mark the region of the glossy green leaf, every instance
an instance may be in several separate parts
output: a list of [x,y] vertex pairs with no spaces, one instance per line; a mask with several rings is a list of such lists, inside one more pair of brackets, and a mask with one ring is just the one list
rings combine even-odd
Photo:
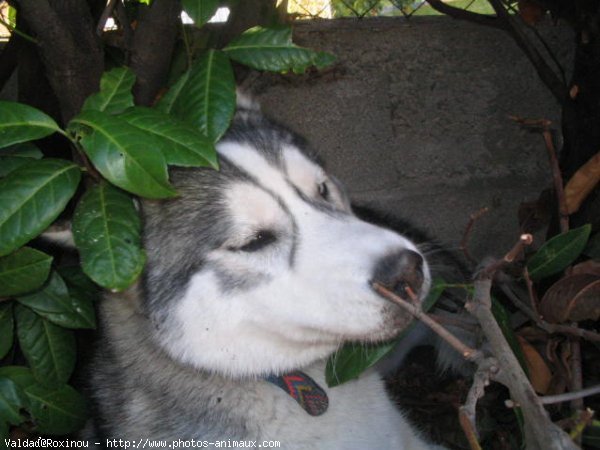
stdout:
[[527,264],[527,269],[532,280],[539,280],[559,272],[567,267],[581,254],[585,247],[591,231],[591,225],[588,224],[553,237],[542,245],[538,251],[531,258]]
[[27,400],[23,391],[17,384],[8,378],[0,377],[0,421],[9,423],[13,425],[18,425],[24,421],[20,411],[26,405]]
[[4,302],[0,304],[0,359],[5,357],[13,346],[14,332],[14,326],[12,302]]
[[104,73],[101,79],[100,86],[100,91],[87,98],[82,108],[82,111],[91,110],[103,111],[110,114],[120,113],[134,104],[133,97],[131,90],[135,82],[135,76],[129,68],[125,67],[118,67]]
[[58,268],[58,272],[65,282],[69,291],[70,295],[79,298],[92,302],[99,300],[102,292],[98,285],[93,282],[82,270],[80,265],[75,266],[64,266]]
[[[117,186],[127,191],[143,197],[154,198],[164,198],[176,195],[176,191],[169,185],[168,178],[167,165],[159,145],[153,137],[142,130],[129,124],[123,119],[98,111],[88,110],[75,117],[68,126],[72,129],[77,128],[79,133],[84,132],[80,142],[85,152],[98,170],[104,177]],[[82,125],[90,128],[87,133],[79,129]]]
[[87,404],[85,398],[70,386],[66,385],[55,388],[51,388],[41,385],[33,385],[25,389],[25,394],[28,398],[29,402],[29,409],[36,425],[36,431],[42,434],[59,435],[69,434],[79,430],[83,427],[87,419]]
[[33,161],[19,168],[0,180],[0,256],[10,253],[44,231],[59,215],[75,192],[80,179],[80,171],[77,166],[65,160],[53,159],[44,159],[37,161]]
[[182,120],[187,121],[197,128],[211,140],[215,142],[223,135],[229,126],[235,110],[236,103],[235,82],[232,68],[229,59],[222,51],[210,50],[195,62],[189,71],[184,73],[179,81],[166,93],[157,106],[159,110],[172,114]]
[[4,177],[13,171],[29,162],[33,159],[39,159],[43,156],[40,150],[34,145],[28,142],[28,143],[19,144],[0,150],[0,177]]
[[130,196],[124,192],[104,183],[95,186],[88,190],[79,203],[74,214],[72,225],[74,239],[81,256],[83,270],[90,278],[103,287],[113,290],[123,290],[132,284],[139,276],[145,263],[145,255],[142,249],[140,240],[141,224],[138,213]]
[[24,247],[6,256],[0,258],[0,297],[11,297],[33,291],[42,286],[49,274],[52,261],[52,257],[40,251],[28,247]]
[[37,109],[21,103],[6,101],[0,101],[0,148],[23,142],[39,139],[54,133],[60,129],[56,122],[49,116]]
[[133,107],[119,116],[132,125],[155,137],[156,141],[162,141],[163,154],[168,164],[183,166],[210,166],[214,168],[218,168],[216,152],[214,144],[195,128],[188,123],[155,109],[140,107]]
[[54,272],[47,283],[41,290],[25,296],[18,297],[18,302],[23,305],[28,307],[36,313],[53,323],[63,327],[76,329],[95,328],[95,314],[92,303],[70,296],[65,283],[59,275]]
[[210,20],[217,11],[219,4],[219,0],[182,0],[182,5],[183,9],[190,17],[193,20],[196,27],[200,27]]
[[[156,104],[155,109],[167,114],[177,115],[174,110],[176,104],[180,101],[179,99],[185,96],[184,90],[188,84],[192,71],[188,70],[181,74],[177,80],[171,85],[167,91],[159,100]],[[178,117],[182,120],[188,120],[186,117]]]
[[[358,377],[366,370],[391,353],[401,340],[411,331],[415,324],[414,322],[401,332],[399,336],[392,340],[378,345],[372,345],[361,343],[348,343],[330,357],[327,363],[326,370],[326,381],[329,387],[333,387],[342,384]],[[441,280],[434,280],[431,290],[421,306],[424,312],[428,311],[437,301],[446,288],[446,284]]]
[[246,31],[240,36],[223,49],[231,59],[258,70],[263,70],[280,72],[291,71],[301,73],[311,66],[321,68],[332,64],[336,58],[326,52],[318,52],[296,46],[292,41],[292,27],[272,28],[255,27]]
[[15,315],[17,327],[17,334],[21,348],[37,381],[46,385],[58,386],[64,384],[69,378],[74,368],[76,352],[76,345],[74,336],[72,331],[61,327],[50,322],[23,305],[15,304]]

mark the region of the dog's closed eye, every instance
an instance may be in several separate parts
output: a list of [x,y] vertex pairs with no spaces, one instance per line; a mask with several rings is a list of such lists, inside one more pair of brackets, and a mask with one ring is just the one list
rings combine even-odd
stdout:
[[245,252],[255,252],[260,250],[273,243],[277,240],[276,234],[272,231],[268,230],[260,230],[246,243],[240,247],[236,248],[232,248],[231,250],[237,250]]
[[318,185],[318,193],[323,200],[329,200],[330,195],[329,190],[329,189],[326,182],[323,182]]

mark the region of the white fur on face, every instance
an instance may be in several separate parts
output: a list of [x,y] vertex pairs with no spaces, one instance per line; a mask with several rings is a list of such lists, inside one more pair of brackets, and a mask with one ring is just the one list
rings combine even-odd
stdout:
[[[208,253],[202,270],[193,276],[171,319],[176,323],[164,328],[178,331],[163,337],[163,344],[173,356],[194,366],[234,376],[259,375],[283,372],[299,368],[326,357],[346,340],[377,341],[393,337],[408,322],[398,309],[374,293],[369,284],[376,264],[385,255],[405,249],[417,251],[415,245],[396,233],[364,222],[351,215],[343,196],[321,168],[293,147],[284,149],[284,172],[274,166],[255,150],[235,143],[219,144],[219,153],[251,175],[259,182],[239,181],[231,184],[224,195],[232,226],[224,246]],[[272,242],[256,251],[240,250],[261,232],[267,232],[276,238]],[[328,198],[320,198],[320,183],[327,183]],[[429,283],[429,272],[424,267],[426,283],[423,296]],[[320,208],[314,202],[331,203],[328,208]]]

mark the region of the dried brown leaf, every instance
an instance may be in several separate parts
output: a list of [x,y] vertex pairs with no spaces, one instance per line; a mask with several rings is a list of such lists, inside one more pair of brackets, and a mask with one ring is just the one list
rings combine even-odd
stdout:
[[546,394],[552,380],[552,373],[545,361],[536,349],[526,340],[522,336],[517,336],[520,345],[523,353],[528,370],[531,384],[536,392],[542,394]]
[[579,169],[571,178],[565,187],[565,200],[568,214],[572,214],[578,210],[585,199],[594,188],[600,181],[600,152],[598,152]]
[[600,277],[593,274],[584,273],[566,276],[550,287],[542,299],[539,306],[539,310],[544,319],[553,323],[560,323],[568,321],[597,320],[600,316]]
[[591,274],[600,277],[600,261],[591,260],[587,260],[576,265],[571,268],[569,273],[570,275],[581,274]]

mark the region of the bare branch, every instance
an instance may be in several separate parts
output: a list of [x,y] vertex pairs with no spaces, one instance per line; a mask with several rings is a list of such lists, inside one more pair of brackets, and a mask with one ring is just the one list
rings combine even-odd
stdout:
[[483,357],[480,351],[467,346],[446,329],[431,318],[418,306],[404,299],[390,291],[379,283],[375,282],[372,285],[373,289],[385,298],[391,301],[411,314],[430,328],[462,355],[465,359],[476,362],[482,359]]
[[484,396],[485,392],[485,387],[489,385],[491,372],[497,372],[497,361],[492,358],[487,358],[480,363],[474,376],[473,383],[470,388],[464,405],[459,408],[459,420],[465,434],[472,450],[480,450],[481,447],[478,441],[478,435],[476,427],[476,407],[478,400]]
[[464,232],[463,237],[460,243],[460,248],[467,259],[471,261],[471,262],[475,262],[474,258],[472,258],[468,249],[468,242],[470,234],[474,225],[476,221],[489,211],[489,207],[484,207],[476,212],[470,215],[470,219]]
[[[521,366],[504,337],[502,332],[491,311],[491,299],[490,295],[491,279],[488,275],[475,281],[475,290],[473,300],[467,303],[466,307],[478,320],[490,345],[492,353],[497,359],[499,372],[492,377],[508,387],[512,397],[521,408],[525,421],[525,437],[527,450],[574,450],[578,448],[568,435],[551,421],[539,398],[535,392]],[[482,274],[489,274],[489,271],[482,271]]]
[[558,102],[563,103],[567,96],[567,87],[561,79],[553,70],[525,32],[525,27],[520,24],[521,19],[517,16],[511,15],[504,7],[502,0],[488,0],[496,12],[498,18],[504,25],[504,30],[509,32],[517,44],[523,51],[534,66],[540,78],[552,93]]
[[600,342],[600,334],[596,332],[574,326],[559,324],[554,324],[544,321],[537,312],[530,308],[512,291],[508,285],[504,283],[500,283],[500,288],[509,300],[530,319],[534,322],[536,326],[550,334],[562,334],[581,338],[595,342]]
[[542,404],[553,404],[584,398],[586,397],[600,394],[600,384],[592,387],[584,389],[574,392],[570,392],[562,394],[541,397]]
[[508,31],[507,25],[496,17],[488,15],[476,13],[464,9],[451,6],[441,0],[427,0],[430,6],[437,11],[456,19],[463,20],[507,31]]

